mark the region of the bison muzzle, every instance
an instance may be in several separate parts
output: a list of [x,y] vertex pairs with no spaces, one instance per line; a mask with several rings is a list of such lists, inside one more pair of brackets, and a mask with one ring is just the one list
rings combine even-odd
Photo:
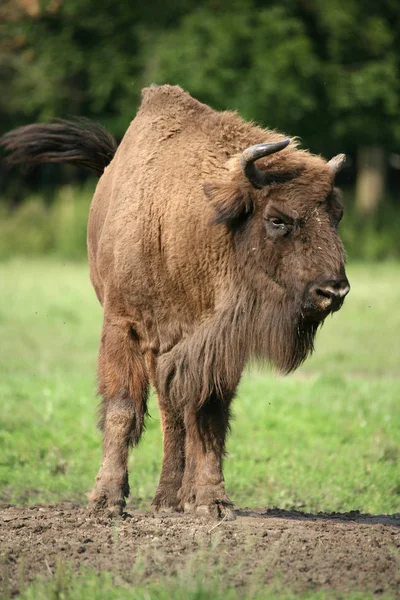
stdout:
[[141,107],[118,148],[112,137],[99,126],[84,120],[58,121],[48,125],[29,125],[6,134],[0,141],[9,152],[9,163],[67,162],[91,168],[101,176],[90,209],[88,241],[91,281],[105,311],[98,362],[99,393],[102,397],[100,426],[103,432],[103,460],[89,499],[93,507],[121,513],[129,492],[127,464],[129,446],[139,443],[146,415],[149,381],[157,392],[163,434],[164,454],[160,481],[152,506],[157,510],[185,510],[218,516],[232,516],[232,505],[225,490],[222,468],[231,404],[245,364],[251,358],[267,360],[285,373],[293,370],[310,354],[317,329],[327,315],[339,309],[350,288],[345,273],[345,255],[337,230],[344,209],[333,181],[344,160],[343,154],[328,161],[298,148],[295,140],[244,121],[235,113],[214,111],[177,87],[166,85],[144,89]]

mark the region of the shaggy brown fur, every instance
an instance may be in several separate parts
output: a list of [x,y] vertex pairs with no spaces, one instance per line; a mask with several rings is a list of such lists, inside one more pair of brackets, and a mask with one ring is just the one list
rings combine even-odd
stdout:
[[[345,254],[336,229],[343,210],[333,184],[335,166],[344,161],[341,156],[331,163],[298,148],[294,141],[281,151],[256,161],[265,182],[260,190],[245,177],[240,165],[241,152],[255,144],[284,140],[282,135],[245,122],[234,112],[217,112],[193,99],[178,87],[164,86],[144,89],[141,107],[98,184],[91,207],[88,230],[88,247],[92,282],[105,312],[99,360],[99,390],[103,397],[102,428],[104,432],[103,463],[90,499],[94,505],[121,511],[128,492],[127,459],[128,445],[139,441],[145,414],[149,379],[158,392],[164,443],[164,458],[159,486],[153,504],[156,509],[185,509],[218,515],[230,513],[231,504],[224,490],[222,464],[231,403],[245,364],[250,358],[266,359],[284,372],[294,370],[312,350],[316,330],[330,310],[327,288],[344,290],[347,285],[344,269]],[[40,144],[37,159],[73,161],[102,172],[105,157],[113,153],[114,143],[100,134],[98,159],[83,129],[76,157],[70,144],[64,154],[62,131],[53,150],[50,126],[15,131],[3,140],[17,163],[24,159],[24,137],[37,135]],[[27,156],[35,161],[33,147],[28,145]],[[333,310],[340,308],[343,297]]]

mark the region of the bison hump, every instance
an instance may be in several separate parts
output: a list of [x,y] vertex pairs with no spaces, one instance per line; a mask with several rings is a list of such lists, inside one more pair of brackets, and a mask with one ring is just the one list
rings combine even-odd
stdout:
[[167,114],[176,115],[180,113],[186,116],[192,116],[206,112],[214,112],[211,108],[197,100],[179,86],[167,85],[152,85],[142,90],[142,102],[140,108],[140,113],[153,113],[158,116]]

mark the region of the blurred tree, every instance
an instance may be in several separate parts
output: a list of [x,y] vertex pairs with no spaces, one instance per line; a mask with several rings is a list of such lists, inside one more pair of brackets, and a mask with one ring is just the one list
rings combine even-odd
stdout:
[[358,154],[357,204],[362,213],[372,212],[383,195],[385,170],[385,151],[400,145],[400,15],[397,0],[383,0],[378,3],[368,0],[273,0],[266,3],[255,0],[235,0],[225,12],[223,2],[210,0],[187,15],[175,29],[150,37],[145,46],[148,65],[146,76],[158,82],[168,81],[179,83],[207,102],[219,108],[227,106],[238,108],[242,114],[283,130],[300,135],[315,150],[328,154],[345,150]]
[[307,146],[326,155],[344,151],[358,155],[357,197],[360,210],[366,213],[373,211],[383,193],[386,152],[400,150],[400,13],[397,0],[303,0],[232,0],[229,5],[221,0],[205,0],[200,4],[194,0],[154,0],[148,3],[107,0],[97,3],[91,0],[0,0],[0,80],[5,93],[0,96],[0,128],[4,130],[18,123],[80,113],[100,121],[118,137],[122,136],[135,112],[141,87],[150,83],[177,83],[216,108],[236,108],[244,116],[302,137]]
[[315,120],[318,109],[318,92],[320,64],[303,22],[283,3],[278,1],[258,4],[253,0],[237,0],[229,5],[229,10],[223,10],[224,3],[210,1],[203,4],[184,17],[177,28],[152,36],[145,40],[142,51],[148,57],[147,62],[146,78],[159,83],[166,81],[182,85],[197,97],[219,109],[228,107],[237,109],[244,116],[283,130],[298,131],[301,123],[301,135],[313,135],[314,129],[307,126]]
[[11,50],[7,59],[19,65],[8,79],[13,82],[12,101],[8,103],[16,110],[21,106],[26,117],[47,120],[52,117],[70,114],[84,114],[89,117],[101,119],[117,136],[122,136],[130,119],[134,116],[140,85],[138,78],[144,68],[138,53],[143,28],[151,27],[153,31],[166,27],[191,5],[189,0],[175,0],[174,9],[159,0],[148,4],[125,1],[104,0],[100,3],[95,3],[91,0],[5,0],[7,8],[4,13],[2,36]]
[[[118,137],[122,136],[135,113],[141,85],[138,79],[144,67],[139,54],[140,41],[146,27],[151,27],[153,31],[166,27],[190,6],[190,0],[176,0],[172,8],[159,0],[150,4],[133,2],[105,0],[99,4],[89,0],[0,0],[0,83],[5,93],[0,95],[0,133],[25,123],[75,115],[83,115],[101,122]],[[10,206],[16,206],[26,192],[21,175],[1,177],[3,166],[0,161],[0,189],[7,186]],[[33,177],[44,177],[54,181],[78,176],[69,174],[67,169],[52,165],[49,169],[39,167]],[[32,174],[25,179],[32,186]],[[49,190],[49,197],[55,195]]]
[[338,140],[346,148],[357,153],[356,205],[360,213],[367,215],[375,211],[384,193],[387,160],[385,156],[389,150],[400,146],[400,12],[397,0],[382,0],[378,3],[370,0],[314,0],[299,3],[303,8],[303,13],[316,49],[323,62],[323,77],[326,93],[326,104],[329,108],[330,122],[329,132],[334,140]]

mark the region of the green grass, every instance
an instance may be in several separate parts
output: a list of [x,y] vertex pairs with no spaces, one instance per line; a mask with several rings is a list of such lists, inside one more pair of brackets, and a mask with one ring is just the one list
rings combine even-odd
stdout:
[[[316,354],[292,376],[283,379],[263,369],[253,369],[244,376],[234,407],[235,414],[225,467],[227,489],[238,506],[275,506],[311,511],[346,511],[354,509],[374,513],[398,513],[400,501],[400,475],[397,464],[400,453],[400,326],[400,281],[398,264],[349,267],[352,291],[340,313],[326,323],[319,335]],[[66,499],[85,502],[85,492],[90,490],[101,459],[101,438],[95,426],[98,400],[95,395],[96,356],[101,322],[101,310],[89,283],[87,266],[44,260],[15,260],[0,265],[2,292],[0,299],[0,418],[3,426],[0,435],[0,497],[11,502],[55,502]],[[138,450],[133,452],[130,461],[132,506],[147,507],[155,490],[161,462],[161,439],[156,402],[152,397],[146,433]]]
[[[299,600],[299,595],[282,589],[280,582],[266,586],[256,585],[253,590],[238,590],[234,588],[228,589],[213,570],[200,576],[198,568],[187,569],[179,573],[177,577],[150,584],[141,583],[139,571],[139,581],[134,578],[135,584],[127,584],[119,578],[107,573],[98,574],[92,571],[83,571],[77,576],[60,565],[52,580],[42,579],[31,585],[19,596],[20,600],[75,600],[80,599],[105,600],[183,600]],[[301,600],[372,600],[375,596],[371,593],[359,592],[341,593],[325,590],[302,593]],[[392,596],[380,595],[380,600],[390,600]]]

